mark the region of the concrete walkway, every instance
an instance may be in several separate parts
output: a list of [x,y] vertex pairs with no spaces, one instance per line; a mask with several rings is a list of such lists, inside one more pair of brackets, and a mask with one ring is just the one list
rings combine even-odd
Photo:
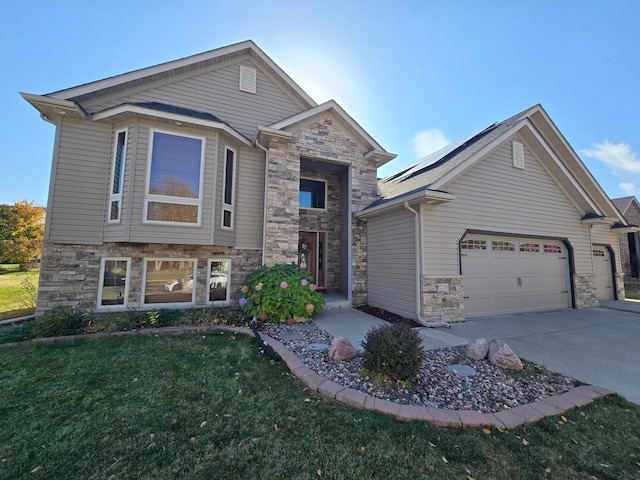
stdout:
[[[507,342],[519,356],[542,365],[554,371],[571,376],[585,383],[601,386],[619,393],[630,401],[640,404],[640,376],[637,372],[640,364],[640,302],[626,301],[603,302],[602,308],[587,310],[567,310],[552,312],[497,316],[470,320],[441,329],[421,328],[420,333],[426,350],[465,344],[471,339],[482,337],[487,339],[498,338]],[[385,322],[353,309],[325,310],[314,319],[314,323],[334,336],[344,336],[355,346],[361,348],[361,343],[368,330]]]

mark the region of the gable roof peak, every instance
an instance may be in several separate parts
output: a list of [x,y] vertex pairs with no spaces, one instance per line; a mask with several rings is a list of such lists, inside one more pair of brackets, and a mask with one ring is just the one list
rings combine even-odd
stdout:
[[246,40],[241,42],[166,62],[99,80],[47,94],[46,96],[62,100],[80,99],[108,93],[115,89],[124,88],[128,85],[136,85],[142,82],[164,78],[175,74],[189,71],[199,67],[211,65],[244,55],[249,55],[260,65],[272,73],[284,83],[288,90],[296,96],[300,102],[308,107],[316,106],[316,102],[296,83],[267,55],[256,44],[253,40]]

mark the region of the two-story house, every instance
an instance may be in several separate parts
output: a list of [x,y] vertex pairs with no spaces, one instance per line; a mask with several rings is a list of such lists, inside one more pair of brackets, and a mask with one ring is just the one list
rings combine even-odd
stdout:
[[[320,289],[354,305],[368,303],[421,320],[455,320],[492,313],[595,306],[601,298],[624,298],[616,232],[629,227],[539,105],[449,147],[378,183],[377,169],[394,158],[333,100],[318,105],[251,40],[186,58],[44,95],[21,94],[56,129],[38,298],[37,315],[61,304],[97,311],[235,304],[242,280],[262,264],[296,262],[310,271]],[[608,269],[598,275],[596,256],[601,254],[608,260]]]

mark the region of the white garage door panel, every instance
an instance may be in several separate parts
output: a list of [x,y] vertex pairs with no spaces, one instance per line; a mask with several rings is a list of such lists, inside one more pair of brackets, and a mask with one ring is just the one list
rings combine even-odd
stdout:
[[598,299],[599,301],[612,300],[615,298],[615,291],[613,283],[613,272],[611,262],[611,256],[608,249],[605,247],[599,247],[593,246],[593,260],[596,277],[596,287]]
[[[465,242],[461,245],[462,269],[464,277],[465,317],[469,318],[490,315],[562,309],[571,307],[568,254],[562,242],[538,239],[527,239],[470,235],[464,240],[473,240],[473,248],[465,248]],[[496,245],[504,247],[504,241],[513,244],[513,251],[494,250]],[[537,252],[520,251],[521,244],[536,245]],[[554,247],[561,252],[555,253]],[[545,244],[548,250],[545,254]]]

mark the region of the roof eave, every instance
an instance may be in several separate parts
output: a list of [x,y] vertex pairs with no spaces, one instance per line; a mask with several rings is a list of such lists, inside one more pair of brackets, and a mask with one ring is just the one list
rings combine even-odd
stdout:
[[272,142],[279,143],[287,144],[291,139],[293,135],[292,133],[285,131],[274,129],[267,127],[258,127],[253,141],[264,147],[265,146]]
[[68,116],[77,118],[86,119],[88,114],[78,105],[72,101],[56,99],[46,96],[20,92],[21,96],[37,110],[40,112],[42,118],[48,121],[54,121],[58,118],[64,116]]
[[247,146],[253,146],[251,141],[228,125],[226,123],[192,117],[187,115],[163,111],[131,104],[124,104],[103,111],[94,113],[91,120],[98,121],[114,117],[126,113],[150,116],[171,121],[178,125],[189,124],[221,130],[225,132]]
[[404,205],[406,201],[409,205],[424,204],[428,204],[437,205],[449,202],[456,198],[455,194],[445,192],[428,190],[423,190],[410,195],[401,195],[385,203],[364,210],[356,213],[356,217],[366,218]]

